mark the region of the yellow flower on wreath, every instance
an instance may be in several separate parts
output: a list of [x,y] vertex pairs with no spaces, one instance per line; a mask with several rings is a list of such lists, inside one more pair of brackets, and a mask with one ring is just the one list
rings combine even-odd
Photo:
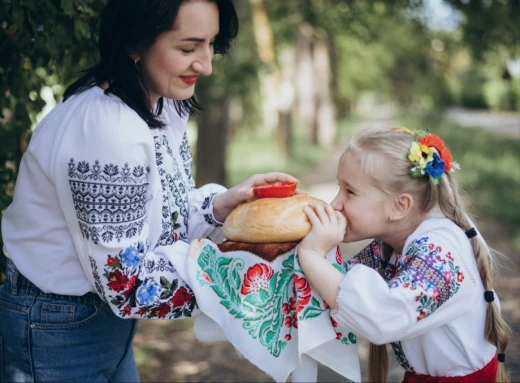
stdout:
[[418,163],[421,169],[424,169],[429,162],[433,160],[433,152],[438,153],[434,147],[429,147],[418,142],[413,142],[410,148],[409,154],[408,156],[409,160],[415,163]]

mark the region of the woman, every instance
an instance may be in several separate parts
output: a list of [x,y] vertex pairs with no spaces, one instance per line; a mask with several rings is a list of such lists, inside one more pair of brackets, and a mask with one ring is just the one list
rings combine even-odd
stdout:
[[7,280],[0,290],[0,368],[0,380],[17,381],[139,381],[131,345],[138,319],[173,319],[191,317],[196,310],[195,297],[174,268],[175,260],[188,256],[190,240],[201,237],[220,238],[220,225],[236,205],[253,197],[252,186],[280,181],[296,181],[293,177],[279,173],[257,175],[228,190],[212,183],[196,190],[191,172],[192,159],[185,131],[186,116],[199,108],[193,97],[197,76],[211,74],[213,53],[225,53],[238,32],[238,20],[231,0],[110,0],[102,13],[99,38],[100,61],[66,90],[64,99],[37,127],[21,164],[13,202],[5,212],[2,223],[5,252],[8,257]]

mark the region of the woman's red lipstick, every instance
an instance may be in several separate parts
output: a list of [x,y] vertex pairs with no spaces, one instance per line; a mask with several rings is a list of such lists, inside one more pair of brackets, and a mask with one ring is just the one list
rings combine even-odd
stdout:
[[198,75],[194,75],[190,76],[180,76],[181,80],[187,84],[190,85],[194,85],[197,80]]

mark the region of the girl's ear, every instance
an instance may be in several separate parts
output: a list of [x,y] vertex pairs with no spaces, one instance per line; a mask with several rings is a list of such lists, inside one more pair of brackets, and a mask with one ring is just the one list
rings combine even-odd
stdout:
[[397,221],[405,217],[412,209],[414,202],[413,197],[407,193],[403,193],[396,197],[393,204],[390,219],[392,221]]

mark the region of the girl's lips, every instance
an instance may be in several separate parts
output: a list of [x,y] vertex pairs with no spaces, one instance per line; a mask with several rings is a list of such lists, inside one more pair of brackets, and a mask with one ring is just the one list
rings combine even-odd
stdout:
[[187,84],[190,85],[194,85],[197,80],[198,75],[195,75],[191,76],[180,76],[181,80]]

